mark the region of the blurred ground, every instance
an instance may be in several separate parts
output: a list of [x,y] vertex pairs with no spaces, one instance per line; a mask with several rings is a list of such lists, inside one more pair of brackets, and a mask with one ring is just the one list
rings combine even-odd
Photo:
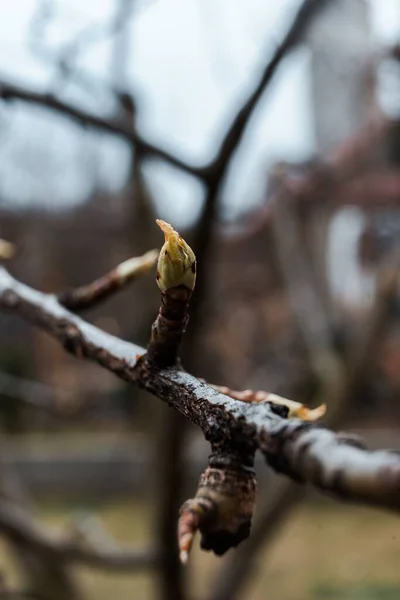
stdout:
[[[400,596],[400,579],[398,567],[400,552],[398,521],[395,515],[349,505],[340,505],[329,500],[309,500],[288,518],[279,538],[269,549],[260,554],[250,591],[245,597],[249,600],[348,600],[397,600]],[[153,509],[147,501],[104,503],[100,500],[89,505],[62,505],[50,502],[42,503],[40,507],[41,516],[47,524],[58,525],[70,522],[75,514],[87,510],[101,517],[107,529],[122,543],[145,542],[150,538]],[[128,575],[106,574],[95,571],[82,570],[77,573],[89,600],[106,600],[113,598],[123,600],[155,598],[154,574]],[[224,560],[198,550],[197,544],[189,565],[192,595],[200,598],[212,587],[212,578]],[[2,544],[1,565],[8,573],[11,568],[9,554]]]

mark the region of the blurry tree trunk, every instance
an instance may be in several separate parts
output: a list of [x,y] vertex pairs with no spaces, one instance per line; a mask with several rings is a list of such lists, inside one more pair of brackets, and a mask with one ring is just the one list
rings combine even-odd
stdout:
[[[155,217],[152,200],[143,173],[143,163],[146,157],[141,148],[130,146],[128,150],[129,154],[129,165],[126,183],[119,196],[119,202],[115,208],[123,213],[125,224],[124,228],[127,251],[130,256],[135,256],[160,246],[160,233],[155,224]],[[132,28],[128,26],[128,18],[135,0],[116,0],[114,18],[116,22],[122,18],[126,20],[126,24],[118,29],[112,46],[110,60],[111,78],[119,100],[119,111],[116,117],[126,128],[136,129],[137,112],[136,99],[128,76],[131,62]],[[135,338],[145,345],[154,316],[151,303],[142,302],[142,307],[149,307],[141,313],[139,319],[132,314],[132,329],[135,333]],[[151,297],[154,287],[153,277],[149,277],[140,282],[140,298]],[[139,390],[132,389],[131,394],[132,399],[131,406],[136,405],[136,399],[143,393]]]
[[[122,210],[126,216],[127,232],[130,250],[133,255],[143,253],[150,248],[155,247],[160,244],[160,239],[159,232],[155,225],[155,218],[151,196],[146,184],[143,173],[143,164],[145,156],[140,148],[130,149],[131,154],[130,159],[129,171],[127,183],[123,192],[123,205]],[[134,98],[130,95],[126,93],[121,95],[121,101],[123,113],[123,118],[127,126],[134,128],[136,127],[136,107]]]
[[185,448],[187,444],[187,421],[168,406],[163,406],[161,413],[161,421],[159,425],[157,455],[157,515],[156,532],[161,554],[161,565],[157,573],[158,586],[157,593],[158,600],[186,600],[186,574],[179,560],[178,547],[176,542],[177,532],[176,522],[179,514],[179,507],[183,503],[187,473],[185,466]]

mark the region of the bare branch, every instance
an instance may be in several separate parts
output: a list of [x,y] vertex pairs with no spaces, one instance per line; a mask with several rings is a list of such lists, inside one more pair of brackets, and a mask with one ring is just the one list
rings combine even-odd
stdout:
[[74,563],[93,568],[122,571],[130,571],[145,568],[156,563],[159,555],[153,550],[140,548],[126,549],[95,547],[85,544],[85,540],[76,540],[70,535],[62,537],[51,534],[40,524],[36,523],[26,512],[11,502],[0,501],[0,531],[14,542],[26,544],[40,555],[49,557],[53,561],[58,561],[62,563]]
[[145,353],[145,349],[112,336],[91,325],[68,311],[60,305],[55,296],[41,293],[18,282],[4,269],[0,269],[0,282],[1,296],[0,305],[15,310],[21,315],[35,323],[56,337],[66,349],[79,357],[86,356],[101,364],[108,365],[114,364],[115,369],[111,368],[114,372],[119,371],[121,378],[131,380],[128,374],[132,369],[141,355]]
[[[57,89],[71,77],[71,75],[75,76],[76,64],[79,57],[93,45],[118,34],[128,25],[130,20],[133,15],[135,2],[134,0],[125,0],[127,1],[118,3],[117,9],[112,19],[104,22],[91,23],[85,26],[70,40],[58,51],[47,50],[44,46],[40,48],[40,54],[52,58],[58,68],[57,80],[54,86]],[[44,36],[43,27],[39,29],[36,25],[34,30],[36,33],[36,38],[42,41]]]
[[138,360],[137,356],[145,353],[142,348],[118,339],[97,329],[62,308],[54,297],[36,291],[16,281],[4,269],[0,271],[0,306],[14,312],[45,329],[61,342],[67,350],[79,356],[84,356],[97,362],[120,377],[146,389],[177,410],[201,428],[206,438],[214,444],[225,441],[247,452],[252,448],[259,447],[274,468],[296,480],[310,484],[323,491],[327,491],[340,497],[400,511],[400,457],[395,453],[388,451],[370,452],[354,446],[352,441],[343,436],[294,419],[286,419],[276,414],[273,403],[249,403],[237,401],[219,393],[188,374],[173,368],[159,370],[143,359]]
[[328,312],[313,283],[313,278],[310,267],[306,260],[302,251],[295,214],[295,208],[290,202],[291,197],[284,180],[282,172],[276,172],[274,182],[277,189],[272,201],[273,216],[271,223],[277,255],[281,272],[286,286],[289,303],[304,341],[312,368],[321,381],[328,379],[333,381],[337,378],[340,371],[340,366],[332,349],[332,326]]
[[111,295],[150,270],[155,265],[158,255],[158,250],[152,250],[139,257],[135,257],[127,260],[120,264],[105,275],[87,285],[61,293],[58,297],[60,303],[67,308],[71,310],[76,311],[89,308],[108,298]]
[[129,143],[149,156],[164,160],[169,164],[209,183],[211,196],[216,194],[224,176],[229,162],[240,141],[251,116],[259,100],[286,54],[296,46],[301,40],[315,16],[325,5],[328,0],[304,0],[288,32],[268,63],[255,89],[237,113],[222,141],[216,158],[207,166],[200,167],[191,165],[166,151],[146,141],[139,133],[117,123],[85,112],[76,107],[67,104],[49,94],[38,92],[4,81],[0,81],[0,96],[4,99],[18,99],[49,108],[70,117],[85,126],[90,126],[122,137]]
[[[302,482],[308,482],[320,489],[325,490],[345,499],[359,501],[399,510],[400,506],[399,480],[400,476],[400,461],[397,453],[387,451],[367,452],[361,443],[350,437],[319,428],[313,429],[297,423],[288,422],[279,426],[275,432],[270,432],[272,439],[267,441],[264,449],[268,462],[279,472],[283,472]],[[275,452],[271,455],[270,446],[271,442]]]
[[327,0],[304,0],[297,12],[288,31],[270,59],[254,89],[244,103],[235,116],[223,139],[218,153],[210,168],[211,172],[215,173],[216,178],[220,178],[225,171],[228,164],[233,154],[237,148],[242,138],[246,128],[259,100],[275,74],[282,61],[287,55],[292,50],[301,42],[309,28],[320,11],[328,4]]
[[47,93],[39,92],[20,86],[15,85],[4,81],[0,81],[0,98],[6,99],[18,99],[41,106],[48,108],[71,118],[84,126],[89,126],[121,137],[133,146],[139,148],[142,152],[150,157],[161,159],[175,167],[197,177],[202,176],[203,169],[189,164],[170,153],[148,142],[137,132],[113,120],[109,120],[86,112],[76,107],[62,101]]

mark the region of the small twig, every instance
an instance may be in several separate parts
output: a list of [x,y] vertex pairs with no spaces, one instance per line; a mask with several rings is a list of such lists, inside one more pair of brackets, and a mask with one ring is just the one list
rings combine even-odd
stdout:
[[120,3],[114,17],[109,21],[98,23],[91,23],[87,25],[65,44],[61,51],[53,53],[58,69],[58,76],[54,87],[58,90],[61,83],[65,83],[75,72],[77,60],[91,46],[102,41],[107,38],[111,38],[121,32],[121,30],[128,26],[130,18],[133,16],[134,0],[129,0]]
[[158,254],[158,250],[152,250],[139,257],[135,257],[127,260],[120,264],[105,275],[87,285],[64,292],[58,295],[59,302],[67,308],[74,311],[78,311],[90,308],[104,300],[136,279],[143,274],[151,270],[157,260]]
[[149,548],[122,549],[98,546],[85,545],[84,541],[75,539],[70,535],[56,537],[48,532],[43,525],[37,523],[23,510],[13,503],[2,500],[0,504],[0,531],[15,543],[25,544],[40,556],[49,557],[54,562],[83,565],[87,567],[99,569],[121,571],[130,571],[145,568],[158,562],[159,556],[157,552]]

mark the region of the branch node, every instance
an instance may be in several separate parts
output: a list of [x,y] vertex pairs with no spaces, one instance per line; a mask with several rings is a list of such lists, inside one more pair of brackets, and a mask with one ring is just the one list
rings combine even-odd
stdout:
[[[208,467],[201,476],[195,498],[187,500],[181,508],[178,524],[178,541],[181,561],[186,564],[195,534],[199,530],[201,534],[201,549],[210,550],[218,555],[222,555],[229,549],[238,545],[250,535],[251,523],[255,504],[257,485],[254,471],[252,467],[247,466],[249,457],[240,457],[236,455],[226,454],[226,450],[217,450],[211,455]],[[254,461],[254,453],[250,459]]]

